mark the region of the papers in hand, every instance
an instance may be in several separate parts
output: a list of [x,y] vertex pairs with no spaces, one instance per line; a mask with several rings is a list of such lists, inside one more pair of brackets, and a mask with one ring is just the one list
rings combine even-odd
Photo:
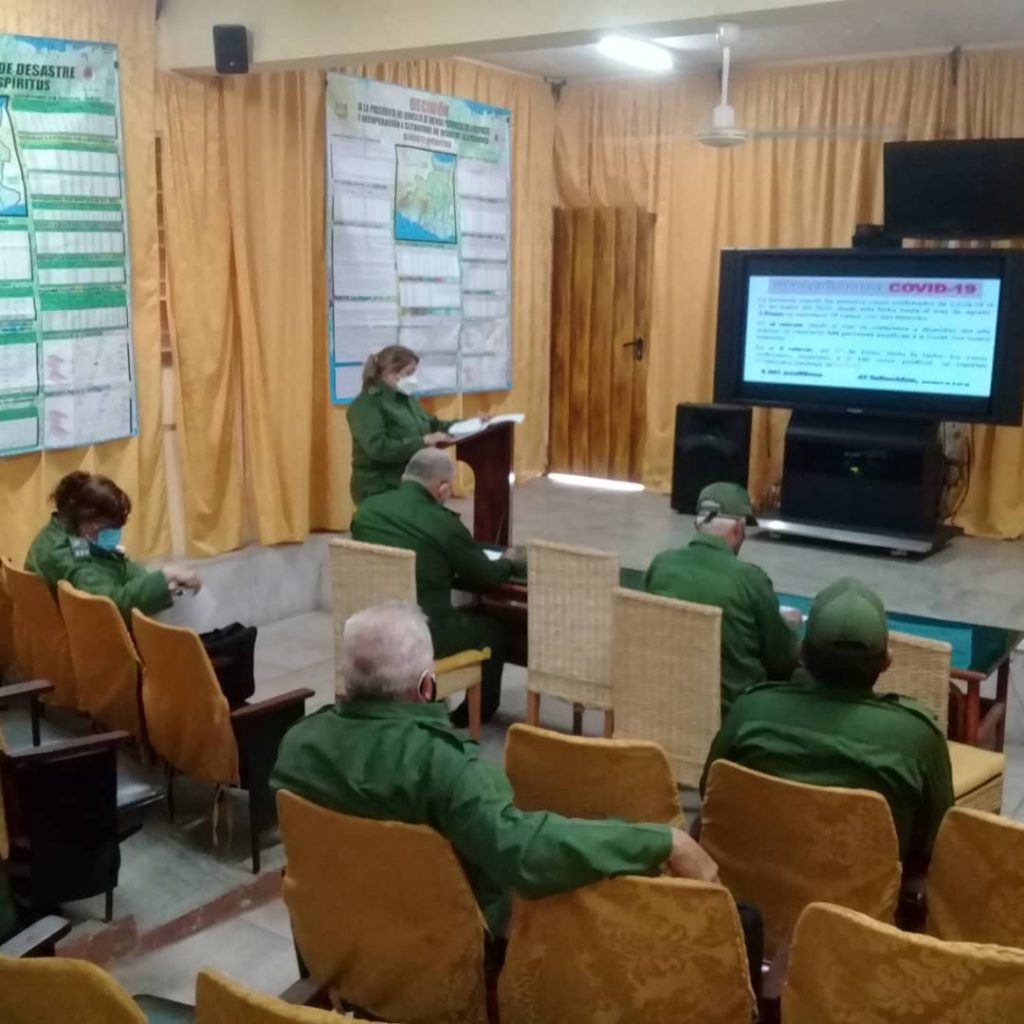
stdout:
[[451,425],[448,429],[448,433],[457,439],[469,436],[491,426],[499,425],[503,423],[510,423],[521,424],[525,419],[525,413],[509,413],[494,416],[485,423],[481,417],[474,417],[459,421]]
[[206,587],[196,593],[186,590],[179,594],[175,593],[173,606],[154,617],[166,625],[188,628],[200,634],[217,628],[217,603]]

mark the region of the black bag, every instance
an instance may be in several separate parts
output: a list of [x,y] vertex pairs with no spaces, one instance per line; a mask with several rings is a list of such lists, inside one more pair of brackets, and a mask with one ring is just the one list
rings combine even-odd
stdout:
[[235,623],[228,626],[199,635],[231,709],[242,705],[255,692],[254,665],[254,654],[258,628]]

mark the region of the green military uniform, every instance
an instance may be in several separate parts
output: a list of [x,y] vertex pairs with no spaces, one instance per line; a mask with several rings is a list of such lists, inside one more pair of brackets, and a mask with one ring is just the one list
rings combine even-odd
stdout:
[[500,703],[501,676],[507,643],[504,624],[492,616],[455,610],[450,594],[455,580],[474,590],[491,590],[510,578],[517,567],[505,557],[491,562],[471,536],[458,514],[438,502],[428,490],[416,481],[402,481],[398,489],[371,496],[359,505],[352,523],[351,533],[354,540],[408,549],[416,553],[417,602],[427,616],[436,657],[442,658],[467,649],[491,647],[491,658],[483,665],[481,707],[483,719],[491,718]]
[[721,674],[723,719],[739,694],[749,687],[767,680],[788,678],[796,666],[796,636],[781,615],[771,580],[758,566],[740,560],[724,538],[699,533],[685,549],[664,552],[655,557],[646,573],[644,586],[648,592],[686,601],[721,607]]
[[441,420],[427,413],[414,396],[408,396],[380,381],[367,386],[348,408],[347,416],[352,438],[353,463],[350,487],[353,500],[357,506],[368,496],[397,488],[405,467],[412,455],[424,447],[422,438],[430,433],[447,431],[453,421]]
[[460,859],[492,935],[501,935],[507,920],[510,890],[531,898],[569,890],[606,877],[623,874],[655,874],[671,852],[671,832],[667,826],[569,819],[547,812],[526,813],[514,808],[512,789],[503,770],[479,757],[477,744],[448,724],[444,705],[356,698],[324,709],[297,723],[284,737],[271,781],[273,787],[289,790],[317,804],[354,816],[431,826],[450,841]]
[[[912,700],[892,694],[876,694],[870,685],[856,688],[831,684],[800,668],[789,683],[757,685],[737,698],[710,750],[707,765],[722,757],[757,771],[803,783],[872,790],[882,794],[892,809],[903,861],[928,859],[942,817],[954,801],[947,742],[930,714]],[[885,651],[888,643],[884,609],[876,596],[854,580],[842,580],[823,591],[813,603],[804,644],[821,646],[839,641],[846,648],[866,637],[865,650]]]
[[154,614],[171,607],[173,600],[166,578],[162,571],[150,571],[125,556],[122,552],[105,550],[70,532],[55,513],[34,540],[26,556],[25,569],[42,576],[53,591],[60,580],[66,580],[82,591],[109,597],[117,606],[130,626],[131,609],[136,608],[146,614]]

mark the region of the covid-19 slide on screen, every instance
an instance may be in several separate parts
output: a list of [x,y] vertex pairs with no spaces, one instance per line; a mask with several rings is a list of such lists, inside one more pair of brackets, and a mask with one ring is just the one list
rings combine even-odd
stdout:
[[893,277],[825,277],[752,275],[749,279],[743,378],[746,383],[839,388],[988,397],[991,389],[1001,281],[994,279],[961,279]]

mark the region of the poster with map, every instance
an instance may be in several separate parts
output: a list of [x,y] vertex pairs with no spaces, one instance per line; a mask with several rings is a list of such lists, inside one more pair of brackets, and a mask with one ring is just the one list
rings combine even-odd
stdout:
[[0,455],[78,446],[130,436],[137,432],[136,396],[130,301],[130,278],[117,49],[115,45],[0,34]]
[[510,257],[510,112],[503,108],[340,74],[327,75],[327,233],[331,395],[335,403],[347,403],[360,392],[362,364],[370,354],[389,344],[401,343],[421,354],[418,377],[424,394],[507,389],[511,386]]

